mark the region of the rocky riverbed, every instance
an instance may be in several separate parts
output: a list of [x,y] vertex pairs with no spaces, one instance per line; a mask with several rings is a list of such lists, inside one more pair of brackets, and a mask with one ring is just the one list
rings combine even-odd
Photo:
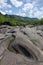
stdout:
[[5,25],[1,25],[0,28],[0,65],[43,65],[43,25],[39,26],[40,25],[36,26],[28,25],[24,27],[25,26],[13,26]]

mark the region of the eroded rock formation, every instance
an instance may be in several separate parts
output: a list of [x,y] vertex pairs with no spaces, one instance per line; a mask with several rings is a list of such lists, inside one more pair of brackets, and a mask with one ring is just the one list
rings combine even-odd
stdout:
[[[38,27],[38,30],[36,25],[36,27],[32,26],[34,27],[24,26],[26,27],[20,26],[13,26],[4,25],[0,26],[0,65],[43,65],[43,34],[40,33],[39,30],[43,33],[43,31],[40,29]],[[38,33],[42,34],[40,35],[36,33]]]

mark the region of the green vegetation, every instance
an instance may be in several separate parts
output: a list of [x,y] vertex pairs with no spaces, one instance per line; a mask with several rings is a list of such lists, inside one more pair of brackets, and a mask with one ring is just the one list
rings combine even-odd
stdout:
[[27,24],[35,25],[39,25],[43,24],[43,18],[39,20],[40,19],[34,18],[25,17],[14,15],[2,15],[0,12],[0,25],[4,24],[17,25],[29,25]]

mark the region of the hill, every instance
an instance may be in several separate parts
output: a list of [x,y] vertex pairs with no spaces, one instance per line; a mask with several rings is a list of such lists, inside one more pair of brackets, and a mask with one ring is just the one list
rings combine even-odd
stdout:
[[[17,25],[26,25],[30,24],[34,25],[39,24],[39,20],[39,19],[35,18],[24,17],[15,15],[6,15],[8,14],[4,15],[0,13],[0,25],[4,24]],[[42,18],[42,20],[40,20],[41,22],[43,20]]]

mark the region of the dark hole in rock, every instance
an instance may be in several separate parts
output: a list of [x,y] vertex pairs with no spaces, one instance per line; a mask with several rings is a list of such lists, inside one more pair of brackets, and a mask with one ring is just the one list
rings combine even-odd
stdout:
[[7,29],[12,29],[10,27]]
[[23,31],[24,35],[28,35],[24,32]]
[[12,31],[11,33],[16,33],[16,31]]
[[16,53],[20,53],[19,52],[17,45],[16,45],[12,46],[12,47]]
[[29,51],[24,47],[20,45],[19,44],[19,48],[25,56],[26,56],[33,59],[33,57]]
[[16,31],[10,31],[7,33],[16,33]]
[[20,31],[25,35],[27,35],[24,31]]
[[12,34],[12,37],[16,38],[16,36]]
[[12,46],[15,52],[18,53],[19,53],[26,56],[27,57],[31,59],[34,59],[32,55],[26,48],[21,45],[17,44],[13,45],[15,46]]
[[43,35],[40,34],[40,33],[36,33],[39,34],[42,38],[43,36]]

